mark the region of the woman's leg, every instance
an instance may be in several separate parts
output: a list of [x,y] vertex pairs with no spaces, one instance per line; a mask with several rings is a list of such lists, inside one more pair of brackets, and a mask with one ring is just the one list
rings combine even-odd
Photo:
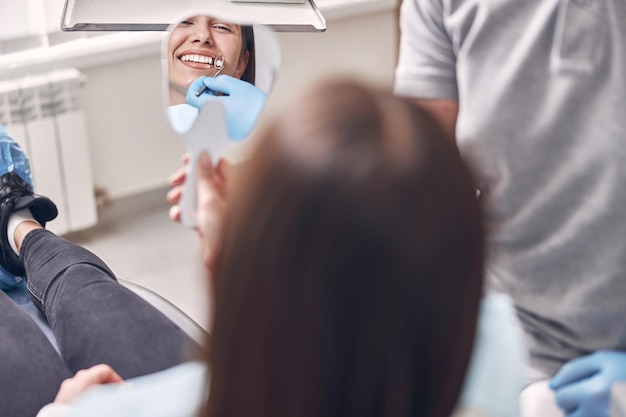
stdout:
[[54,400],[61,383],[65,378],[69,378],[72,374],[47,338],[31,318],[14,302],[5,293],[0,291],[0,373],[0,415],[16,417],[34,417],[40,408]]
[[18,243],[19,256],[25,267],[28,286],[34,302],[47,318],[55,335],[63,358],[72,372],[100,363],[111,365],[124,379],[152,373],[178,364],[188,359],[195,344],[187,335],[164,315],[140,297],[119,283],[104,262],[92,253],[43,229],[36,229],[28,232],[22,242]]

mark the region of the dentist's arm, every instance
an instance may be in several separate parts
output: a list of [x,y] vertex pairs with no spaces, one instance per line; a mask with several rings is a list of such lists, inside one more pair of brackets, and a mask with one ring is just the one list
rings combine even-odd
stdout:
[[459,104],[457,100],[445,99],[414,99],[413,103],[428,112],[440,126],[446,136],[452,141],[456,141],[456,137],[455,132],[456,128],[456,124],[459,108]]

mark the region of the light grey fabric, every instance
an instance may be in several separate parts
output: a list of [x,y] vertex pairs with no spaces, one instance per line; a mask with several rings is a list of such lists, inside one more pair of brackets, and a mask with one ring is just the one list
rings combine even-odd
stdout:
[[470,410],[480,411],[490,415],[501,417],[520,417],[518,397],[523,388],[525,361],[525,352],[522,334],[511,299],[507,296],[502,294],[495,294],[484,298],[481,304],[478,324],[474,341],[474,345],[471,359],[458,405]]
[[459,99],[460,111],[457,123],[457,139],[461,152],[476,170],[482,197],[487,201],[490,257],[488,268],[493,289],[511,294],[527,334],[532,366],[552,375],[566,360],[600,349],[626,350],[626,277],[626,62],[626,1],[614,0],[405,0],[402,7],[402,39],[395,91],[404,96]]
[[159,417],[195,417],[208,390],[206,386],[207,368],[199,362],[188,362],[154,374],[132,379],[123,384],[107,385],[101,385],[92,389],[77,402],[74,408],[67,413],[67,417],[138,417],[142,416]]
[[617,383],[612,386],[611,393],[611,402],[610,417],[626,417],[626,383]]

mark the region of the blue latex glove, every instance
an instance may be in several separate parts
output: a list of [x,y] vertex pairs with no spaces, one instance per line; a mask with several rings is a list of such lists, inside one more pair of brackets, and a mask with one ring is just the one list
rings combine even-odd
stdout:
[[611,387],[615,382],[626,381],[626,352],[612,351],[599,351],[592,354],[572,360],[566,363],[552,379],[549,385],[555,392],[556,401],[560,408],[564,410],[566,417],[608,417],[610,410],[610,397]]
[[[223,75],[216,77],[200,77],[192,83],[187,91],[186,99],[189,104],[199,109],[209,100],[215,100],[221,102],[224,108],[227,120],[227,127],[230,138],[234,140],[240,140],[246,137],[254,126],[264,106],[267,95],[252,84],[227,75]],[[197,98],[195,93],[199,90],[204,86],[209,88]]]

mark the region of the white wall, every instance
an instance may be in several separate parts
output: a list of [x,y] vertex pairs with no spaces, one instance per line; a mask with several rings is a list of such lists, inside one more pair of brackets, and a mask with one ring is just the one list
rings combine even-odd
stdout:
[[[184,151],[182,143],[171,131],[165,120],[162,72],[158,46],[153,42],[143,53],[120,55],[115,63],[97,62],[83,65],[80,59],[59,60],[62,64],[78,67],[87,77],[83,98],[91,149],[95,185],[105,188],[114,199],[130,196],[166,186],[168,176],[180,166],[180,157]],[[396,10],[384,10],[353,16],[330,18],[327,22],[327,31],[323,33],[278,33],[284,49],[284,65],[269,100],[264,117],[265,121],[278,114],[285,102],[302,88],[322,78],[333,76],[348,76],[391,87],[396,58],[397,38]]]
[[397,57],[397,40],[396,11],[388,11],[363,16],[328,21],[326,32],[314,34],[306,33],[277,33],[284,49],[283,70],[279,76],[270,104],[269,113],[279,110],[285,99],[295,94],[304,87],[310,86],[316,81],[330,77],[347,77],[364,81],[391,88]]
[[160,187],[165,184],[167,176],[180,166],[180,157],[184,151],[183,143],[171,130],[165,119],[160,55],[156,55],[109,65],[88,68],[83,70],[88,79],[84,89],[83,102],[86,113],[91,150],[95,184],[107,189],[112,198],[118,198]]

